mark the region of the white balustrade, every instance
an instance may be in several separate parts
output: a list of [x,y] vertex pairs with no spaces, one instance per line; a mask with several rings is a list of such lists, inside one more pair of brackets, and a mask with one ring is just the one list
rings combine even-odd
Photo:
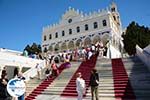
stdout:
[[45,60],[42,60],[30,58],[22,56],[12,54],[5,52],[0,52],[0,69],[3,70],[1,69],[5,66],[10,66],[8,67],[14,66],[19,67],[21,70],[23,66],[24,67],[31,68],[24,73],[23,74],[26,78],[28,81],[30,77],[32,77],[36,76],[37,73],[35,67],[37,63],[41,64],[41,67],[42,65],[44,69],[45,65]]

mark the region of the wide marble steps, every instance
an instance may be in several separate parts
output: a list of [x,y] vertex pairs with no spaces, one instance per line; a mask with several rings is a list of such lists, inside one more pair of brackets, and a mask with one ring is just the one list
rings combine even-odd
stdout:
[[[129,79],[135,95],[136,96],[136,100],[150,100],[150,72],[147,68],[138,58],[134,57],[130,57],[128,58],[123,58],[122,61],[123,63]],[[99,94],[100,100],[124,100],[126,99],[116,98],[114,90],[114,79],[113,75],[112,64],[111,59],[102,58],[98,58],[95,66],[97,69],[100,77]],[[54,82],[47,87],[42,93],[43,94],[38,95],[35,100],[76,100],[76,98],[74,97],[70,97],[70,98],[63,96],[65,97],[60,96],[66,86],[70,80],[72,76],[79,66],[81,62],[72,62],[72,67],[63,71],[54,81]],[[30,93],[34,88],[40,84],[41,80],[33,79],[27,83],[27,93]],[[116,87],[118,83],[118,88],[117,92],[119,96],[119,93],[123,92],[124,89],[119,89],[122,88],[126,88],[125,84],[125,80],[121,80],[120,78],[120,80],[116,85]],[[88,88],[86,96],[84,99],[85,100],[90,100],[91,98],[90,88]],[[70,94],[72,94],[73,93],[71,88],[70,86]],[[121,77],[124,76],[121,74],[117,74]],[[75,87],[73,86],[71,87],[73,88]]]

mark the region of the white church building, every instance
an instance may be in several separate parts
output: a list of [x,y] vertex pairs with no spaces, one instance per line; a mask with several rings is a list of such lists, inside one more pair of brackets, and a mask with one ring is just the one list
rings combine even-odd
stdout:
[[72,50],[76,48],[79,48],[83,46],[86,47],[96,43],[100,41],[102,41],[104,45],[109,44],[108,46],[108,50],[107,54],[112,58],[120,57],[123,44],[122,43],[122,36],[121,38],[122,33],[122,29],[121,24],[120,15],[118,11],[117,6],[113,1],[108,8],[92,12],[91,14],[91,12],[87,14],[73,8],[69,7],[69,9],[63,14],[61,19],[57,24],[49,25],[45,27],[43,27],[42,38],[42,49],[43,51],[47,51],[58,52],[66,50]]

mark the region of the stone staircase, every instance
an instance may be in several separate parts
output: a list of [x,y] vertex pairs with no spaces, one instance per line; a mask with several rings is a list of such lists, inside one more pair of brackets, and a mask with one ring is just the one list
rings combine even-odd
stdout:
[[31,80],[27,82],[26,87],[26,96],[27,96],[38,86],[41,82],[41,80],[39,80],[36,78],[32,79],[29,79]]
[[41,78],[40,76],[41,79],[39,81],[37,74],[35,77],[31,78],[30,79],[27,83],[26,81],[26,96],[27,96],[40,84],[43,80],[44,82],[45,77],[46,79],[45,72],[46,68],[45,68],[41,70]]
[[[81,62],[75,63],[77,62],[71,62],[71,66],[73,67],[64,70],[55,80],[53,83],[49,85],[50,86],[41,93],[43,94],[38,95],[36,98],[36,100],[40,100],[44,98],[43,97],[48,99],[45,100],[52,100],[49,98],[53,97],[48,95],[60,95],[66,86],[72,76],[77,69]],[[42,81],[37,79],[34,79],[30,80],[27,84],[27,92],[28,94],[32,92],[41,82]]]
[[[99,94],[100,100],[150,100],[150,72],[147,68],[138,58],[134,57],[130,57],[128,58],[123,58],[122,61],[125,68],[131,84],[134,94],[136,97],[136,99],[125,99],[117,98],[115,97],[114,86],[114,79],[112,67],[112,63],[111,59],[102,58],[98,58],[97,60],[96,67],[98,71],[100,77]],[[77,69],[80,64],[79,62],[73,62],[72,65],[72,67],[63,71],[48,88],[39,95],[36,98],[36,100],[76,100],[76,97],[64,97],[60,96],[60,95],[64,89],[66,87],[72,76]],[[32,91],[32,88],[36,87],[40,82],[41,81],[35,80],[34,79],[28,83],[27,86],[27,92]],[[91,98],[90,88],[88,88],[86,96],[83,100],[90,100]],[[119,85],[122,85],[122,83],[119,83]]]
[[127,59],[123,59],[123,62],[128,73],[129,78],[133,89],[134,91],[135,97],[136,95],[136,100],[150,100],[150,70],[149,72],[148,67],[145,66],[139,59],[135,57],[132,57]]
[[[112,63],[110,59],[100,58],[99,57],[96,66],[96,67],[98,70],[100,78],[99,93],[100,100],[146,100],[150,100],[150,72],[146,66],[136,57],[129,57],[127,58],[123,58],[122,60],[127,73],[136,99],[120,99],[122,98],[117,99],[117,97],[115,97],[114,88],[114,84],[112,68]],[[90,92],[90,88],[87,95],[88,96],[84,99],[90,100],[91,96]],[[123,83],[120,83],[120,85],[123,85]]]
[[[80,72],[81,74],[82,72],[82,77],[85,81],[86,89],[85,88],[85,93],[87,93],[87,90],[89,86],[89,79],[91,75],[91,70],[95,67],[97,60],[97,55],[94,55],[90,58],[92,59],[87,60],[82,62],[78,68],[74,73],[74,74],[65,88],[62,93],[61,96],[74,97],[72,96],[77,97],[78,93],[77,95],[76,86],[76,74]],[[83,95],[86,96],[86,94]]]
[[[115,100],[114,91],[113,77],[112,73],[111,60],[109,59],[102,58],[98,58],[97,62],[95,67],[97,68],[99,75],[100,79],[99,92],[99,99],[102,100]],[[86,100],[90,100],[91,99],[91,95],[90,88],[88,90],[87,96],[85,98]]]
[[65,70],[64,70],[62,74],[58,76],[58,78],[50,85],[49,86],[42,94],[51,95],[60,95],[70,80],[70,79],[73,75],[74,73],[77,69],[80,64],[81,63],[73,63],[75,62],[71,63],[72,67]]

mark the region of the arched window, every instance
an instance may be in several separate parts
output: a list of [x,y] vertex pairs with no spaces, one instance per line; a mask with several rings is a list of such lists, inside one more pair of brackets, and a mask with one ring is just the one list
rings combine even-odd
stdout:
[[48,50],[51,51],[53,51],[53,46],[51,46],[53,45],[49,46]]
[[103,25],[103,26],[107,26],[107,24],[106,20],[104,20],[102,21]]
[[45,47],[43,51],[45,54],[47,52],[47,48]]
[[116,11],[114,7],[110,9],[112,10],[110,11],[115,12]]
[[114,15],[113,17],[116,22],[116,17]]
[[63,30],[62,32],[62,36],[65,36],[65,31]]
[[94,29],[98,28],[98,23],[96,22],[93,23]]
[[80,27],[78,26],[76,29],[78,34],[80,31]]
[[88,24],[85,24],[85,29],[87,32],[88,28]]
[[69,29],[69,34],[72,34],[72,29]]
[[44,41],[46,41],[46,34],[44,37]]
[[52,39],[52,35],[50,33],[49,35],[49,39]]
[[58,38],[58,32],[55,33],[55,38]]

